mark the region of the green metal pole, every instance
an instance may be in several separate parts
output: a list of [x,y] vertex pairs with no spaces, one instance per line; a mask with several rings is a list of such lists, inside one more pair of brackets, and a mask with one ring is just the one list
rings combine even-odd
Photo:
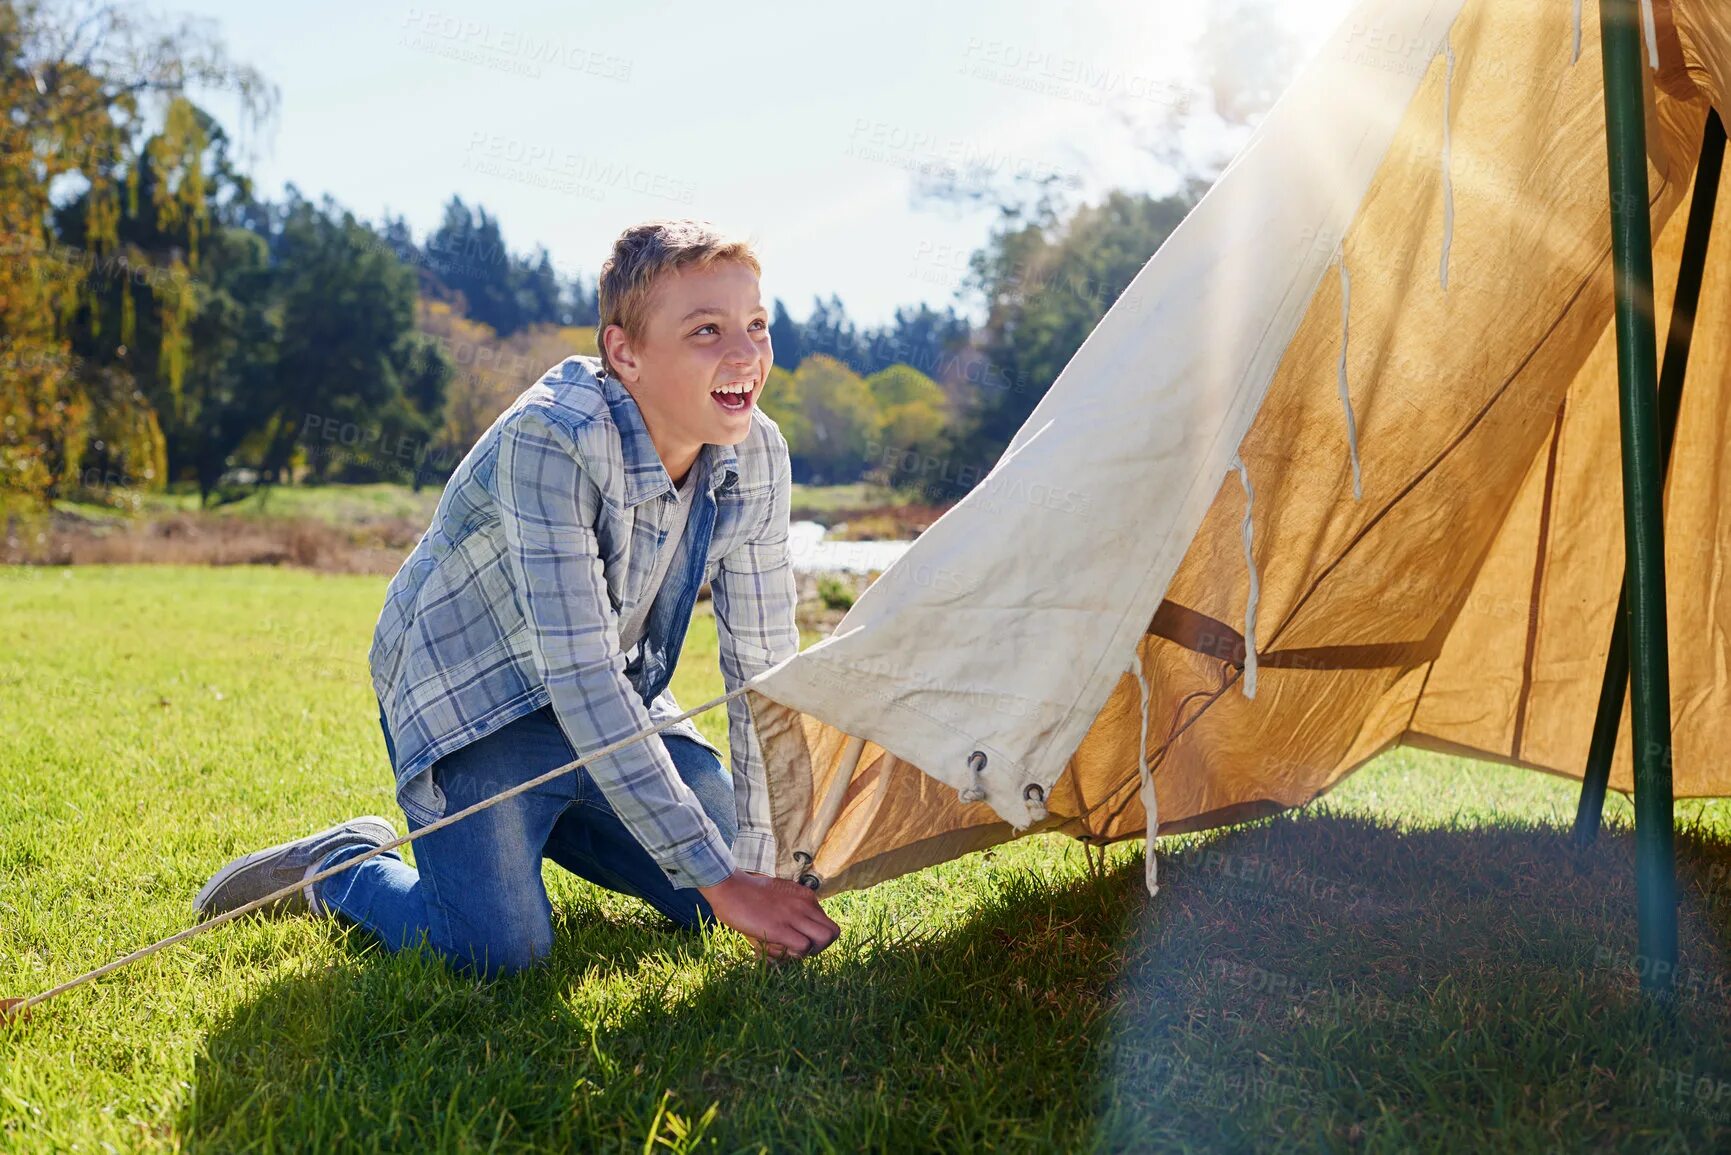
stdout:
[[1663,541],[1663,486],[1659,447],[1655,336],[1652,308],[1652,253],[1644,127],[1643,50],[1638,27],[1637,0],[1601,0],[1600,9],[1613,251],[1630,652],[1635,797],[1639,956],[1642,987],[1652,995],[1668,996],[1673,989],[1677,957],[1669,683]]
[[[1710,111],[1705,126],[1659,380],[1659,423],[1663,472],[1668,472],[1706,258],[1710,240],[1726,144],[1726,130],[1717,112]],[[1590,845],[1599,831],[1629,673],[1627,587],[1623,584],[1620,594],[1574,829],[1576,845]]]

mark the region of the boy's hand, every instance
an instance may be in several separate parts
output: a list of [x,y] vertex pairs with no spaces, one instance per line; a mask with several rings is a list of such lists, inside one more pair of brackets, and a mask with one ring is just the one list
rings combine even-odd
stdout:
[[760,952],[773,958],[802,958],[820,951],[839,938],[840,928],[825,914],[813,891],[795,882],[737,870],[721,883],[700,889],[718,920],[754,941]]

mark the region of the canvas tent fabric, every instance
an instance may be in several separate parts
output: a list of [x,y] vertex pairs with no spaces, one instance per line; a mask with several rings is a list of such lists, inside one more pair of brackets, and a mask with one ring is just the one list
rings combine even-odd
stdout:
[[[1579,778],[1585,761],[1622,573],[1622,523],[1604,105],[1594,4],[1580,30],[1568,0],[1367,0],[1348,17],[1257,129],[1250,143],[1106,313],[986,477],[865,592],[828,638],[763,676],[747,695],[764,748],[783,876],[816,873],[826,894],[860,887],[1023,834],[1049,830],[1104,843],[1147,832],[1142,765],[1150,770],[1159,833],[1200,830],[1305,803],[1397,743],[1454,751]],[[1731,795],[1731,766],[1715,756],[1731,739],[1731,596],[1722,577],[1731,552],[1731,260],[1709,256],[1668,486],[1666,534],[1677,795]],[[1717,0],[1653,0],[1647,122],[1657,324],[1666,325],[1690,188],[1708,109],[1731,114],[1731,8]],[[1626,710],[1612,788],[1632,786]],[[1731,242],[1731,190],[1721,190],[1714,254]]]

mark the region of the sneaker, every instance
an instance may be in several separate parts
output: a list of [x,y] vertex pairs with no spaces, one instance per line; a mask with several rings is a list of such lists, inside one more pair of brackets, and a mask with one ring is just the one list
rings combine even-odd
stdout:
[[[317,873],[319,863],[331,852],[349,846],[379,847],[400,837],[387,819],[366,815],[311,835],[248,854],[226,864],[207,882],[194,899],[194,910],[200,921],[231,911]],[[308,885],[255,912],[276,917],[305,914],[324,915],[325,910]]]

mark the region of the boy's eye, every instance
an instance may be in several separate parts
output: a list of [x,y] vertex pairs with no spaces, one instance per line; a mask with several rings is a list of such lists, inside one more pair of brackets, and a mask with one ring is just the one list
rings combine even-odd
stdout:
[[[707,323],[694,331],[694,335],[702,333],[706,330],[714,329],[718,328],[715,323]],[[751,324],[767,328],[767,322],[761,318],[757,318]]]

